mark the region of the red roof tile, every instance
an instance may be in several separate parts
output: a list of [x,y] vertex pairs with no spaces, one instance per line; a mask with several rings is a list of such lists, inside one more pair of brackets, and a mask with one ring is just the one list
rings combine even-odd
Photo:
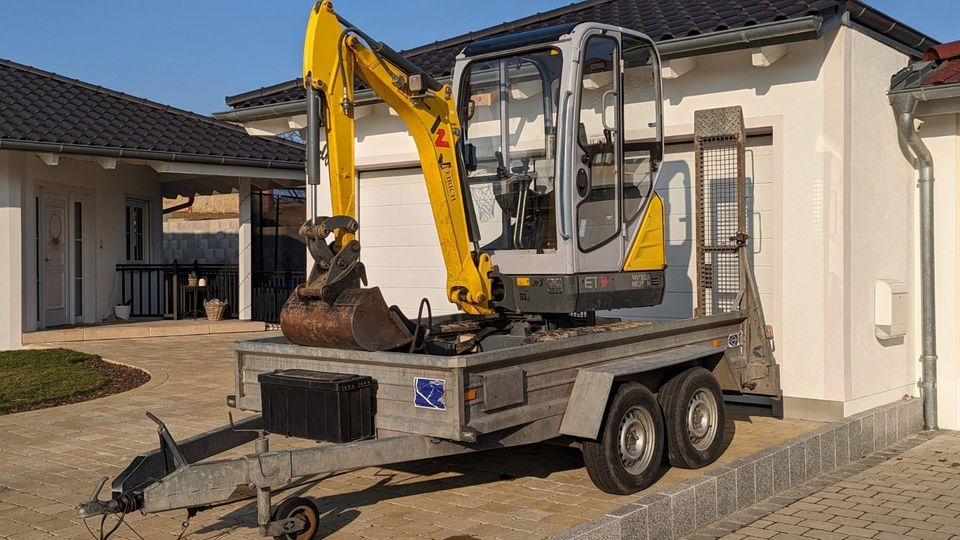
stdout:
[[921,81],[920,86],[928,86],[948,84],[960,83],[960,60],[952,60],[943,63]]
[[919,86],[929,86],[960,83],[960,41],[953,42],[934,46],[927,50],[922,59],[924,61],[941,63],[935,67],[920,80]]
[[960,41],[955,41],[953,42],[934,46],[927,50],[922,59],[926,61],[934,61],[949,60],[960,57]]

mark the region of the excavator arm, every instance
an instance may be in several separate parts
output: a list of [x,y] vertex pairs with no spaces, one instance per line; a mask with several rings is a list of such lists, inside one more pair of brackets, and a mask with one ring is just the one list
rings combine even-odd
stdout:
[[[446,297],[468,314],[482,315],[494,312],[488,305],[491,299],[490,256],[473,250],[461,178],[462,162],[459,155],[461,128],[450,86],[439,83],[387,46],[373,40],[335,15],[331,1],[325,0],[314,5],[308,25],[304,53],[304,83],[316,114],[307,121],[312,124],[321,121],[326,135],[326,150],[333,217],[309,220],[300,230],[316,263],[307,283],[296,290],[280,315],[283,331],[291,341],[307,345],[376,350],[402,346],[411,339],[397,313],[387,309],[378,288],[362,289],[366,279],[360,259],[360,245],[355,238],[358,229],[356,192],[354,104],[354,77],[359,78],[399,115],[415,141],[447,273]],[[308,126],[308,146],[311,153],[319,150],[316,125]],[[312,163],[307,178],[314,186],[319,183],[319,163]]]

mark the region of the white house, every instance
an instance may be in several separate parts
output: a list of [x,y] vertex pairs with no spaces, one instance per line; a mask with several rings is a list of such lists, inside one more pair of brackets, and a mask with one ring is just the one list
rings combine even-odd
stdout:
[[240,318],[250,317],[250,190],[303,182],[303,147],[294,143],[250,136],[237,126],[0,59],[0,230],[0,350],[21,347],[24,333],[57,326],[96,323],[112,312],[113,306],[126,300],[133,302],[133,311],[155,309],[169,298],[161,283],[162,198],[238,190],[241,196],[239,276]]
[[[895,112],[888,98],[891,76],[939,43],[857,0],[787,0],[775,3],[759,0],[590,0],[403,52],[405,56],[440,79],[449,80],[456,55],[472,40],[568,22],[595,21],[641,30],[658,42],[663,57],[667,154],[657,187],[667,204],[668,259],[667,292],[663,306],[620,315],[653,318],[688,317],[694,308],[691,192],[693,116],[697,109],[741,105],[748,130],[748,173],[753,260],[768,320],[774,325],[786,416],[835,420],[919,392],[921,340],[919,216],[915,169],[901,149]],[[419,297],[428,296],[434,306],[443,306],[444,272],[413,143],[399,119],[371,95],[361,93],[357,130],[359,233],[370,282],[384,288],[386,300],[414,313]],[[950,108],[934,111],[939,104],[923,109],[925,125],[921,133],[934,150],[939,167],[937,207],[940,336],[940,426],[960,428],[957,355],[957,217],[958,134],[957,99]],[[226,98],[231,109],[214,116],[243,124],[251,134],[274,134],[303,129],[305,104],[298,80]],[[883,338],[887,322],[877,312],[891,296],[877,292],[890,284],[910,306],[904,335]]]

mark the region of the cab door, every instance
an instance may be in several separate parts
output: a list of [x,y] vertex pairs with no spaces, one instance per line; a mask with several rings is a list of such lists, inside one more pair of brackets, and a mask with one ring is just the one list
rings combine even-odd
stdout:
[[572,191],[576,272],[616,272],[622,267],[624,256],[624,243],[621,237],[623,228],[621,175],[622,159],[621,131],[622,113],[620,104],[621,86],[619,33],[598,30],[585,35],[581,53],[579,84],[576,89],[576,127],[573,157]]

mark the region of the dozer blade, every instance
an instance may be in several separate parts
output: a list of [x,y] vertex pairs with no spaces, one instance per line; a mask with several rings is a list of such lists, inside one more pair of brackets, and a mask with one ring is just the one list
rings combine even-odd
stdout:
[[290,295],[281,312],[281,329],[288,340],[299,345],[357,350],[376,351],[390,350],[409,344],[413,338],[410,331],[388,307],[379,288],[349,288],[343,291],[334,302],[329,303],[318,297],[302,295],[296,290]]

